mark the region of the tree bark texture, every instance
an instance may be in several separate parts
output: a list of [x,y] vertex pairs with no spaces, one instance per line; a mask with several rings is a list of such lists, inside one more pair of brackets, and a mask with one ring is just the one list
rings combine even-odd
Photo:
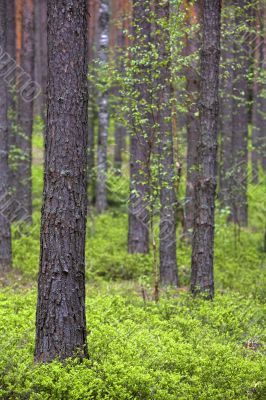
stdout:
[[200,58],[201,66],[201,81],[199,111],[200,113],[200,137],[198,147],[199,173],[196,188],[196,196],[194,226],[192,249],[192,263],[191,290],[194,295],[200,292],[208,298],[213,298],[214,294],[213,261],[215,192],[216,188],[216,155],[217,145],[218,111],[219,61],[220,55],[220,24],[221,4],[220,0],[203,0],[202,5],[202,20],[203,40]]
[[35,360],[39,362],[48,362],[56,358],[63,359],[76,355],[80,357],[87,357],[85,307],[85,242],[87,195],[86,191],[87,185],[87,97],[88,93],[87,80],[87,0],[81,0],[48,0],[48,107],[45,152],[45,176],[41,230],[41,251],[38,287],[38,299],[36,321],[36,337]]
[[150,168],[151,146],[151,101],[148,89],[150,84],[151,70],[151,66],[140,62],[149,53],[151,40],[150,5],[149,0],[133,0],[133,25],[132,29],[133,35],[133,46],[132,57],[136,63],[136,69],[134,75],[135,84],[134,88],[137,98],[137,113],[139,117],[131,116],[131,124],[133,128],[131,133],[130,144],[130,191],[128,229],[128,252],[145,254],[149,252],[149,223],[150,219],[149,215],[150,199]]
[[175,172],[173,144],[172,119],[172,105],[171,100],[173,95],[171,73],[171,62],[170,33],[169,29],[170,7],[169,1],[162,2],[159,0],[155,0],[155,7],[156,24],[155,29],[155,41],[158,52],[158,70],[157,101],[157,113],[159,133],[158,137],[159,155],[159,164],[160,212],[160,230],[159,234],[160,244],[159,248],[160,256],[160,281],[162,285],[170,285],[177,286],[178,282],[176,252],[176,229],[177,207],[177,198],[176,189],[177,181]]
[[[0,81],[0,272],[8,270],[11,265],[11,236],[10,223],[5,211],[5,203],[8,197],[8,193],[10,189],[9,184],[8,150],[8,129],[7,108],[8,100],[7,85],[3,77]],[[6,11],[7,13],[6,4],[6,0],[0,1],[0,45],[1,53],[5,52],[7,48],[7,34]]]
[[[32,219],[32,175],[31,171],[32,161],[32,136],[33,114],[33,101],[28,101],[21,91],[18,98],[18,131],[16,137],[16,146],[19,150],[20,153],[18,157],[15,176],[16,184],[16,197],[21,206],[24,211],[23,219],[24,219],[31,223]],[[21,67],[33,81],[34,75],[34,25],[33,0],[23,0],[22,17],[22,47],[20,57]]]
[[[98,132],[97,171],[96,194],[96,209],[99,214],[105,211],[107,207],[107,146],[108,136],[109,114],[108,106],[109,100],[109,94],[107,89],[103,88],[98,91]],[[98,33],[99,37],[98,42],[98,55],[101,65],[104,70],[108,62],[109,36],[109,0],[101,0],[100,5],[98,23]]]

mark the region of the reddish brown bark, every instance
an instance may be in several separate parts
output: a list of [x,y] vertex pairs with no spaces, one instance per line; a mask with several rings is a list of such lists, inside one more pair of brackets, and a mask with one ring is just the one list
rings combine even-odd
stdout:
[[48,109],[46,135],[45,176],[41,231],[41,251],[38,287],[38,302],[37,307],[35,360],[39,362],[47,362],[56,358],[63,359],[74,356],[87,357],[85,307],[85,242],[87,197],[86,192],[87,134],[87,0],[57,0],[48,0]]

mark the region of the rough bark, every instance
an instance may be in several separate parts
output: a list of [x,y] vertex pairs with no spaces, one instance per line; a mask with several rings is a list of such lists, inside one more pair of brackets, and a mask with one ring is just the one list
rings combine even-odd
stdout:
[[132,52],[132,57],[136,63],[136,70],[134,77],[136,82],[134,87],[137,98],[138,109],[142,122],[131,114],[131,124],[133,128],[130,140],[130,191],[128,229],[128,252],[145,254],[149,252],[149,214],[150,190],[149,186],[150,176],[150,164],[151,148],[150,144],[151,134],[151,128],[150,123],[151,119],[150,98],[148,90],[148,85],[150,81],[150,77],[151,69],[149,65],[139,62],[149,51],[151,39],[150,7],[149,0],[133,0],[133,24],[132,28],[133,36],[133,48],[138,49]]
[[[199,78],[198,63],[196,58],[196,54],[199,50],[200,45],[199,40],[199,32],[193,32],[193,34],[190,33],[187,38],[186,51],[187,56],[193,56],[193,59],[189,67],[187,67],[186,74],[186,89],[189,101],[186,121],[187,125],[187,169],[186,192],[185,217],[184,224],[184,232],[186,236],[188,236],[193,227],[195,204],[195,186],[197,175],[197,147],[199,136],[199,119],[198,112]],[[199,1],[192,5],[187,2],[186,6],[187,18],[189,26],[192,26],[198,22],[200,12]]]
[[[8,102],[7,85],[4,79],[0,79],[0,175],[1,173],[0,180],[0,271],[6,271],[11,265],[11,238],[10,223],[5,212],[5,201],[8,197],[9,185],[8,151],[8,130],[7,107]],[[0,1],[0,44],[1,52],[5,52],[7,48],[7,35],[6,12],[7,12],[6,5],[6,0]]]
[[159,247],[160,259],[160,281],[162,285],[170,285],[177,286],[178,281],[176,253],[176,234],[177,200],[176,187],[177,181],[175,171],[173,147],[172,116],[172,109],[171,100],[173,95],[171,81],[171,58],[169,22],[170,12],[170,5],[168,0],[163,3],[159,0],[155,0],[155,42],[158,53],[158,66],[157,93],[156,97],[157,105],[157,120],[159,131],[158,139],[159,155],[159,179],[160,201],[160,226],[159,237],[160,243]]
[[[232,170],[230,186],[231,208],[231,215],[230,219],[235,223],[241,226],[247,226],[248,222],[247,180],[248,145],[248,85],[247,76],[249,65],[249,61],[248,57],[249,53],[248,42],[243,34],[243,31],[239,32],[238,29],[235,33],[234,44],[234,61],[233,84],[233,105],[232,128],[232,145],[231,149],[232,155]],[[238,27],[245,24],[246,12],[237,7],[235,17],[235,26]],[[248,5],[248,0],[244,0],[243,6]]]
[[[21,206],[24,210],[23,218],[27,220],[30,223],[32,219],[32,176],[31,172],[32,158],[32,135],[33,113],[33,101],[28,101],[21,92],[18,98],[18,132],[16,136],[16,146],[20,152],[17,162],[17,166],[15,175],[16,185],[16,197]],[[33,4],[33,0],[23,0],[22,19],[22,47],[20,57],[21,68],[27,73],[32,80],[34,76],[34,25]],[[20,83],[20,87],[24,86]]]
[[208,298],[213,298],[214,294],[213,264],[214,230],[214,216],[216,181],[216,162],[217,140],[218,116],[218,97],[219,75],[220,41],[220,22],[221,4],[220,0],[203,0],[202,5],[202,20],[203,40],[200,58],[201,68],[201,81],[199,111],[200,113],[200,136],[198,146],[199,174],[196,189],[196,196],[194,226],[192,249],[192,261],[191,290],[194,295],[200,292]]
[[[98,91],[98,138],[97,161],[97,171],[96,194],[96,209],[99,214],[105,211],[107,207],[107,144],[108,136],[109,114],[108,108],[109,98],[108,90],[103,88]],[[99,36],[98,43],[98,55],[101,65],[104,71],[108,61],[109,33],[109,0],[101,0],[100,5],[98,23]]]
[[75,355],[82,357],[87,356],[85,307],[85,241],[87,196],[86,192],[87,138],[87,15],[87,0],[60,0],[56,2],[48,0],[48,105],[45,152],[45,176],[41,230],[41,249],[37,307],[35,360],[39,362],[48,362],[55,358],[64,359]]

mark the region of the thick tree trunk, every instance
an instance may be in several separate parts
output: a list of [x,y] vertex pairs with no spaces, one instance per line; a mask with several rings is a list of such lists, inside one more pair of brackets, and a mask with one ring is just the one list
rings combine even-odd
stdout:
[[155,29],[155,43],[158,50],[158,65],[157,94],[156,98],[157,104],[157,119],[159,131],[158,139],[159,153],[159,161],[160,165],[159,172],[160,204],[160,231],[159,235],[160,243],[160,280],[162,285],[172,285],[177,286],[178,280],[177,271],[176,248],[176,222],[177,200],[176,189],[177,181],[175,171],[173,148],[172,115],[172,105],[171,101],[172,97],[171,74],[170,39],[169,23],[170,11],[170,5],[168,0],[163,3],[159,0],[155,0],[155,7],[156,24]]
[[[197,112],[198,108],[199,84],[198,64],[196,59],[196,53],[199,49],[200,45],[199,40],[199,33],[194,31],[194,35],[189,34],[187,38],[186,51],[188,56],[194,55],[194,59],[190,67],[187,68],[186,73],[186,78],[187,82],[186,87],[189,101],[187,117],[187,169],[186,192],[185,216],[184,231],[185,235],[188,236],[193,227],[195,204],[195,187],[197,176],[197,146],[199,138],[199,117]],[[193,26],[198,23],[200,11],[199,3],[197,0],[194,5],[188,4],[186,6],[187,17],[189,26]]]
[[[11,238],[10,223],[5,211],[5,203],[8,198],[9,186],[8,150],[8,130],[7,107],[8,101],[7,86],[4,78],[0,79],[0,271],[6,271],[11,265]],[[6,0],[0,1],[0,47],[2,52],[5,52],[7,48],[7,35],[6,12],[7,12],[6,5]]]
[[48,0],[48,107],[46,137],[45,176],[41,231],[41,250],[36,323],[36,337],[35,360],[46,362],[56,358],[63,359],[76,355],[82,357],[87,356],[85,308],[85,237],[87,196],[86,192],[87,138],[87,20],[87,1],[60,0],[56,2]]
[[[18,159],[15,180],[16,178],[16,197],[21,206],[24,210],[23,218],[30,222],[32,219],[32,176],[31,172],[32,158],[32,135],[33,113],[33,101],[29,101],[23,96],[23,92],[20,92],[18,99],[18,132],[16,136],[16,145],[20,152]],[[20,56],[21,67],[29,76],[33,81],[34,73],[34,33],[33,4],[33,0],[23,0],[22,19],[22,50]]]
[[[98,213],[102,213],[107,207],[107,146],[108,136],[109,114],[108,108],[109,98],[108,90],[104,88],[99,90],[98,95],[98,106],[99,110],[98,119],[99,117],[98,126],[98,145],[97,172],[96,195],[96,209]],[[99,59],[104,70],[108,62],[109,34],[109,0],[101,0],[100,4],[98,24],[99,33],[99,41],[98,45]]]
[[218,97],[219,75],[220,39],[220,22],[221,4],[220,0],[203,0],[202,6],[203,30],[203,40],[201,54],[201,84],[199,109],[200,113],[200,136],[198,148],[199,172],[196,188],[196,196],[194,226],[192,249],[192,263],[191,290],[194,295],[201,291],[208,298],[213,298],[214,294],[213,264],[215,195],[216,185],[216,161],[217,139],[218,117]]
[[137,104],[139,116],[131,115],[131,122],[133,129],[131,133],[130,152],[130,190],[128,230],[128,252],[145,254],[149,252],[149,233],[150,179],[150,165],[151,147],[149,143],[151,139],[151,102],[148,88],[151,71],[151,67],[140,62],[144,55],[149,53],[151,40],[150,5],[149,0],[133,0],[133,46],[135,50],[132,54],[136,63],[136,71],[134,77],[136,81],[134,89],[137,97]]
[[[234,51],[235,60],[234,62],[233,85],[233,105],[232,128],[232,170],[230,186],[231,208],[231,215],[230,219],[235,223],[241,226],[246,226],[248,222],[247,181],[248,144],[248,85],[247,76],[249,64],[248,56],[249,54],[248,42],[243,34],[243,30],[235,32]],[[243,25],[243,20],[246,14],[244,11],[237,10],[235,18],[235,23],[236,27]],[[248,4],[248,0],[244,1],[243,6]]]

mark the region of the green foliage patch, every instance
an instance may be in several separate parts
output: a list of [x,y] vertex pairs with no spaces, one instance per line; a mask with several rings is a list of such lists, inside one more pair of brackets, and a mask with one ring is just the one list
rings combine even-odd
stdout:
[[0,399],[72,399],[157,400],[197,400],[218,399],[225,400],[264,399],[266,395],[265,374],[265,307],[250,297],[237,295],[218,295],[214,301],[194,300],[187,294],[173,296],[169,293],[165,293],[158,304],[151,302],[144,302],[134,291],[132,286],[101,283],[87,288],[87,320],[89,331],[88,342],[90,358],[81,362],[76,360],[68,361],[62,364],[56,361],[51,364],[37,365],[33,364],[34,338],[34,326],[36,291],[32,289],[14,291],[10,289],[2,290],[0,296],[0,354]]

